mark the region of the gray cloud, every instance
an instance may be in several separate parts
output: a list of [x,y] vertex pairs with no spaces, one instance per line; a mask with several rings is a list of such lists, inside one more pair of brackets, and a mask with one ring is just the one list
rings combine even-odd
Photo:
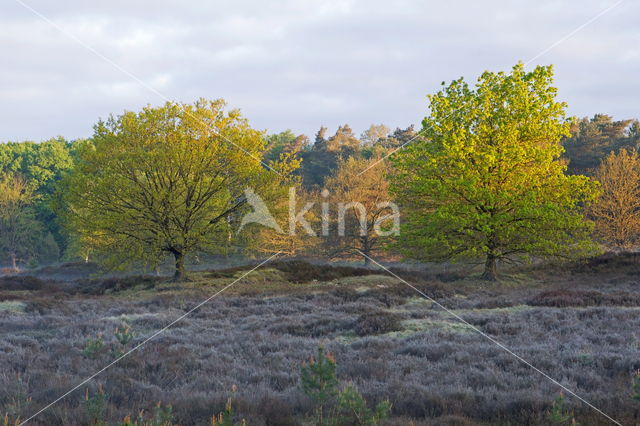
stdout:
[[[436,90],[441,82],[464,76],[472,80],[484,70],[506,70],[519,60],[527,61],[614,2],[612,0],[575,2],[547,1],[480,2],[453,0],[448,2],[339,0],[307,1],[249,1],[219,2],[151,0],[98,2],[23,0],[48,18],[171,99],[189,102],[199,97],[225,98],[232,107],[240,107],[255,127],[275,132],[288,128],[311,136],[321,124],[333,128],[348,122],[357,132],[380,121],[392,127],[418,123],[427,112],[426,94]],[[13,0],[5,0],[0,7],[0,140],[38,140],[60,135],[70,138],[89,136],[96,119],[148,104],[162,104],[162,99],[45,22]],[[554,63],[560,98],[569,103],[569,113],[581,116],[601,112],[623,118],[639,116],[640,29],[635,21],[640,13],[640,3],[626,1],[530,65]]]

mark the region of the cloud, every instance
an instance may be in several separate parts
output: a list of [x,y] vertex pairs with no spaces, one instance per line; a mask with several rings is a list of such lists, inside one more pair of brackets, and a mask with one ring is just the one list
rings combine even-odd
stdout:
[[[444,2],[360,0],[299,0],[215,2],[153,0],[100,2],[23,0],[55,23],[171,99],[190,102],[199,97],[225,98],[231,106],[241,108],[254,127],[275,132],[288,128],[311,136],[321,124],[333,128],[348,122],[358,133],[376,121],[392,127],[418,123],[427,111],[426,94],[438,89],[440,82],[464,76],[472,81],[484,70],[506,70],[519,60],[527,61],[614,2],[589,0],[576,5],[557,1],[478,2],[455,0]],[[45,139],[59,134],[71,138],[89,136],[97,118],[164,102],[162,98],[143,87],[12,0],[5,1],[0,7],[0,54],[4,59],[0,74],[0,140]],[[638,2],[625,2],[531,64],[555,64],[559,96],[570,104],[569,113],[582,116],[602,112],[621,118],[640,116],[634,93],[640,92],[640,50],[640,30],[634,21],[640,11]]]

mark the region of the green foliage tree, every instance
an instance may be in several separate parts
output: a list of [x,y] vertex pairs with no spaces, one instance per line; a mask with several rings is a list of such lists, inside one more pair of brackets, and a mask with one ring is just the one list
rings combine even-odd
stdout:
[[605,156],[612,151],[616,151],[622,148],[636,148],[640,138],[634,133],[637,126],[637,120],[628,119],[624,120],[614,120],[611,116],[604,114],[596,114],[591,118],[582,118],[573,122],[570,129],[570,136],[562,142],[566,150],[563,157],[569,160],[568,171],[572,174],[591,174]]
[[335,423],[337,425],[352,425],[375,426],[388,417],[391,411],[391,403],[387,400],[381,402],[375,406],[373,410],[368,407],[366,401],[353,384],[349,384],[338,394],[337,403],[338,414]]
[[[55,186],[62,176],[72,168],[73,164],[71,153],[71,144],[60,137],[38,143],[32,142],[12,142],[0,144],[0,174],[10,176],[21,176],[34,197],[31,207],[36,220],[41,223],[45,231],[39,235],[48,240],[41,243],[50,248],[51,236],[55,241],[56,245],[64,249],[67,242],[61,231],[57,218],[51,207],[52,195],[54,194]],[[53,251],[58,252],[57,246]]]
[[33,204],[36,197],[32,188],[21,175],[6,175],[0,179],[0,257],[11,262],[12,270],[18,270],[18,262],[27,263],[33,260],[53,260],[58,257],[57,245],[44,230],[41,223],[36,220]]
[[632,399],[636,401],[640,401],[640,370],[636,370],[633,375],[632,379],[631,390],[631,395]]
[[547,419],[550,424],[557,425],[566,425],[570,424],[574,426],[579,426],[579,424],[575,421],[573,412],[565,407],[565,395],[561,392],[559,396],[553,401],[551,408],[547,414]]
[[302,147],[297,145],[303,140],[298,138],[291,130],[286,130],[276,134],[267,135],[266,140],[266,144],[264,158],[267,161],[275,161],[279,159],[282,154],[287,153],[295,152],[299,151]]
[[162,256],[172,255],[175,262],[174,280],[186,279],[185,256],[199,252],[219,252],[229,245],[229,218],[246,207],[245,189],[250,188],[266,200],[281,193],[280,186],[298,165],[296,161],[272,162],[269,170],[260,162],[265,150],[265,139],[259,131],[253,130],[237,110],[224,111],[224,100],[208,101],[202,99],[192,104],[167,103],[157,108],[147,107],[138,113],[128,112],[96,124],[92,143],[78,147],[78,163],[74,171],[65,178],[60,187],[63,200],[63,213],[70,228],[83,244],[92,246],[107,265],[124,267],[136,262],[154,266]]
[[349,125],[339,126],[335,134],[327,139],[325,127],[321,127],[316,135],[314,144],[305,149],[301,152],[303,185],[308,189],[317,189],[323,186],[326,178],[334,173],[341,158],[358,157],[362,154],[362,145],[360,140],[356,137]]
[[316,134],[313,145],[309,146],[301,152],[302,165],[301,172],[303,184],[307,189],[322,187],[326,176],[330,175],[336,166],[338,158],[338,152],[329,150],[326,135],[327,127],[321,127]]
[[336,397],[338,393],[337,389],[338,383],[336,372],[336,364],[335,359],[331,353],[325,353],[322,346],[318,348],[317,356],[310,359],[308,364],[304,364],[302,368],[301,381],[302,388],[305,394],[310,397],[317,406],[317,417],[321,424],[325,418],[327,405]]
[[404,223],[400,248],[406,255],[437,261],[464,258],[485,257],[484,279],[495,280],[497,276],[496,265],[499,260],[512,260],[515,256],[529,255],[573,257],[590,253],[596,248],[589,238],[592,226],[582,215],[582,204],[590,201],[596,196],[596,186],[586,176],[565,176],[566,167],[559,158],[563,150],[559,140],[568,133],[570,123],[565,118],[566,104],[556,101],[556,90],[552,85],[553,75],[552,66],[539,66],[529,73],[520,62],[508,73],[483,72],[474,89],[461,78],[429,97],[431,114],[423,120],[423,133],[426,140],[417,140],[395,155],[392,190],[402,202]]
[[376,143],[376,145],[389,149],[397,149],[406,144],[411,142],[421,136],[416,131],[413,124],[408,127],[404,129],[397,128],[390,134],[384,138],[379,139]]
[[347,384],[342,390],[338,390],[338,381],[336,373],[336,361],[332,354],[324,352],[324,348],[320,345],[316,358],[312,357],[307,365],[303,363],[301,379],[302,388],[306,395],[311,398],[316,407],[314,424],[332,426],[344,426],[351,425],[374,426],[390,415],[391,405],[388,400],[383,401],[376,405],[373,409],[369,408],[366,401],[353,384]]

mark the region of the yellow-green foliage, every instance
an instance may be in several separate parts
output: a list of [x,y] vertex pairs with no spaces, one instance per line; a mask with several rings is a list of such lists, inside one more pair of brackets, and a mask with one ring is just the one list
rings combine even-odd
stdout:
[[584,176],[565,174],[566,165],[559,159],[562,153],[561,138],[568,135],[570,122],[565,118],[566,104],[556,100],[557,89],[552,86],[553,72],[551,66],[539,66],[530,72],[525,71],[523,64],[518,64],[508,73],[483,72],[474,89],[460,78],[429,97],[431,114],[423,120],[424,139],[417,140],[395,155],[392,189],[403,204],[403,227],[399,247],[407,256],[439,261],[448,259],[486,257],[485,278],[495,279],[495,261],[519,255],[530,254],[545,256],[578,256],[593,252],[595,247],[589,238],[592,227],[582,214],[582,206],[596,196],[596,184]]
[[262,133],[251,128],[237,110],[224,112],[225,102],[200,100],[192,104],[167,103],[157,108],[147,107],[137,113],[131,112],[96,123],[93,142],[78,147],[78,165],[60,186],[65,201],[63,213],[71,230],[83,246],[91,247],[114,265],[126,265],[136,261],[155,265],[163,255],[174,255],[176,262],[176,279],[184,278],[184,257],[196,251],[221,252],[229,245],[229,238],[234,235],[227,220],[230,215],[242,212],[246,202],[244,192],[248,187],[267,201],[284,194],[283,183],[288,182],[290,174],[299,164],[288,157],[280,162],[272,162],[269,169],[260,161],[265,148]]

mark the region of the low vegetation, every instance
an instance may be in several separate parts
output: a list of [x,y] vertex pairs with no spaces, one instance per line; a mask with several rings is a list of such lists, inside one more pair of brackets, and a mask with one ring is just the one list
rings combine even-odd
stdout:
[[[37,424],[73,423],[144,424],[318,424],[319,406],[324,424],[549,424],[550,420],[567,418],[581,424],[608,424],[600,414],[566,394],[558,402],[559,388],[396,279],[357,268],[322,266],[325,280],[308,279],[318,265],[282,262],[256,272],[258,279],[237,284],[40,415]],[[516,278],[496,285],[468,278],[441,282],[434,271],[395,269],[413,284],[471,324],[504,344],[608,414],[625,423],[633,422],[638,409],[637,386],[640,299],[620,295],[638,293],[632,254],[589,264],[578,263],[558,268],[548,264],[508,270],[506,275],[531,277],[524,284]],[[249,266],[194,273],[192,282],[177,286],[165,278],[149,288],[144,278],[126,278],[132,284],[89,293],[80,290],[91,278],[45,283],[29,277],[3,278],[0,299],[23,303],[24,310],[0,310],[0,408],[10,424],[35,412],[228,283]],[[29,290],[10,284],[13,278],[18,283],[32,283]]]

